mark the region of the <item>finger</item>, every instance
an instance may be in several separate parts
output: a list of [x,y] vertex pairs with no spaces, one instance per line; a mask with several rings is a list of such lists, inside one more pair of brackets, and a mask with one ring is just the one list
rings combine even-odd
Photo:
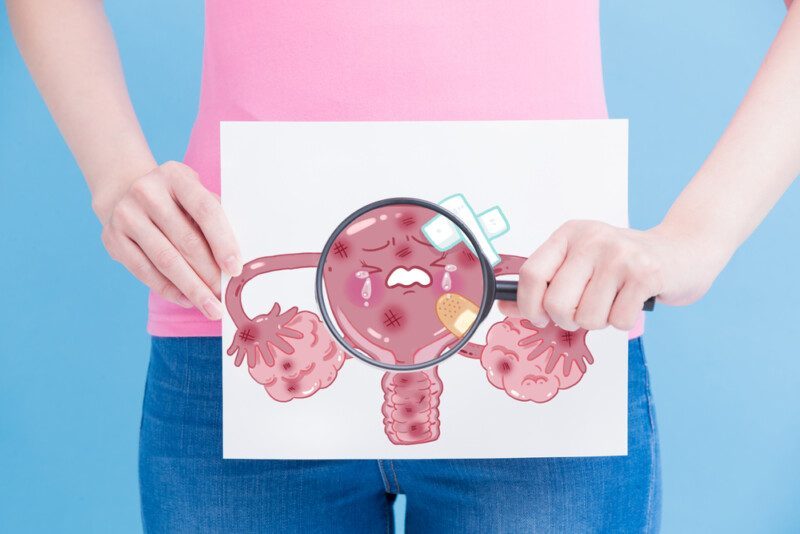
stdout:
[[199,227],[208,243],[215,259],[220,268],[231,276],[238,276],[242,269],[242,263],[238,246],[232,229],[218,199],[201,184],[195,175],[190,175],[186,172],[176,172],[171,182],[172,190],[181,206]]
[[[521,347],[525,347],[533,345],[538,346],[541,342],[540,332],[535,330],[535,333],[523,338],[517,342],[517,346]],[[528,359],[531,359],[532,354],[528,356]]]
[[612,272],[605,270],[598,273],[596,271],[586,287],[575,314],[575,322],[582,328],[589,330],[601,329],[607,327],[609,314],[615,298],[621,286],[619,279]]
[[[573,367],[577,366],[580,372],[583,374],[586,372],[586,367],[582,359],[565,359],[562,371],[565,377],[569,377]],[[546,370],[546,372],[552,372],[547,370]]]
[[157,269],[137,245],[125,236],[120,236],[117,240],[116,249],[114,256],[121,263],[138,279],[164,299],[186,308],[191,308],[192,304],[181,292],[178,288],[163,275]]
[[252,368],[256,366],[259,361],[263,361],[267,365],[271,367],[275,364],[275,356],[271,347],[268,342],[263,353],[257,344],[254,348],[252,361],[248,355],[248,366]]
[[568,244],[567,239],[560,234],[556,233],[537,249],[525,262],[520,269],[517,303],[520,314],[525,317],[538,327],[543,327],[548,324],[549,318],[543,304],[543,300],[548,284],[553,278],[566,256]]
[[214,293],[189,265],[178,250],[147,217],[138,219],[137,223],[129,227],[129,234],[158,270],[168,279],[208,318],[212,320],[220,320],[222,313],[221,303]]
[[553,278],[543,297],[543,305],[546,312],[555,323],[563,329],[573,331],[579,327],[575,319],[576,311],[583,293],[593,273],[593,263],[591,259],[580,253],[570,253]]
[[294,347],[285,339],[280,335],[276,335],[272,340],[271,338],[269,342],[282,352],[289,355],[294,353]]
[[248,367],[252,369],[257,365],[259,358],[260,354],[260,350],[258,346],[254,346],[252,351],[247,352],[247,357]]
[[179,207],[171,196],[164,190],[159,193],[152,193],[153,197],[147,201],[147,212],[153,222],[180,252],[192,268],[213,291],[215,295],[220,296],[220,270],[203,233]]
[[611,308],[609,315],[609,323],[619,330],[630,331],[635,326],[640,314],[645,300],[649,297],[650,290],[643,284],[634,281],[630,281],[625,283],[617,295]]
[[239,350],[239,345],[235,338],[226,351],[229,356],[231,356]]
[[560,351],[552,350],[546,364],[545,371],[548,374],[552,372],[556,365],[562,358],[562,354]]
[[497,303],[499,311],[503,314],[510,317],[519,317],[521,314],[517,301],[498,301]]
[[278,334],[284,337],[295,339],[301,339],[305,336],[299,331],[290,327],[283,327],[279,330]]
[[[234,351],[236,354],[235,361],[234,359],[235,366],[239,367],[243,363],[244,359],[247,355],[247,350],[243,347],[238,350],[238,352]],[[234,354],[230,352],[227,354],[231,355]]]
[[[587,370],[586,362],[582,356],[574,359],[573,362],[579,369],[582,374],[585,374]],[[566,369],[565,376],[569,376],[570,372],[572,368],[572,364],[569,369]]]

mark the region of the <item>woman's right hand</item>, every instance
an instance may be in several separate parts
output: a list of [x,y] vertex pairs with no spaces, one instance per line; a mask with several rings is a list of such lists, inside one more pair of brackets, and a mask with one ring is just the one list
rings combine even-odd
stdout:
[[201,184],[196,173],[186,165],[176,162],[167,162],[132,182],[126,191],[97,210],[103,225],[102,240],[111,257],[122,264],[135,276],[163,298],[187,308],[195,306],[210,320],[219,320],[223,314],[220,299],[220,275],[222,269],[231,276],[238,276],[243,268],[238,245],[218,198]]

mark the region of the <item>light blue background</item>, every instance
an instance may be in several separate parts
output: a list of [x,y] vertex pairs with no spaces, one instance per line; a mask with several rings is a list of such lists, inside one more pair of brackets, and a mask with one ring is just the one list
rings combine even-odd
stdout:
[[[105,255],[82,178],[18,56],[4,14],[0,20],[0,274],[2,289],[0,360],[0,531],[131,532],[140,530],[136,468],[137,435],[148,351],[145,290]],[[662,439],[665,532],[789,532],[800,526],[800,377],[798,342],[800,311],[800,188],[794,186],[749,242],[738,253],[705,300],[687,309],[660,308],[649,319],[647,344]],[[780,0],[679,1],[663,2],[603,2],[602,29],[607,96],[612,116],[631,118],[631,214],[634,227],[655,224],[711,148],[742,97],[785,13]],[[159,160],[182,158],[198,96],[202,40],[202,2],[183,0],[122,2],[106,2],[119,41],[132,96],[146,133]]]

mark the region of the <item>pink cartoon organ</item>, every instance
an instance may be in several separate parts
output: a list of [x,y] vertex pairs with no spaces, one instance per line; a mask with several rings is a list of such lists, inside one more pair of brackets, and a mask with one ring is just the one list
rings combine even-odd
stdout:
[[375,359],[387,363],[413,364],[428,361],[439,355],[457,340],[437,316],[437,302],[442,295],[453,293],[472,303],[480,303],[484,288],[480,260],[462,243],[444,252],[430,245],[421,228],[438,213],[420,206],[399,204],[377,208],[362,215],[348,226],[334,241],[325,262],[323,275],[327,297],[335,320],[345,339]]
[[391,442],[397,445],[411,445],[434,441],[439,437],[440,428],[438,407],[443,385],[438,375],[437,368],[423,371],[383,374],[382,385],[384,393],[383,409],[385,433]]
[[330,385],[335,379],[345,360],[343,351],[334,341],[316,315],[307,311],[300,311],[285,323],[284,328],[299,335],[284,338],[287,344],[281,344],[281,348],[268,341],[264,344],[266,348],[259,347],[255,365],[249,368],[250,375],[259,383],[263,385],[267,393],[276,401],[287,402],[296,398],[305,398]]
[[520,401],[546,402],[555,397],[559,390],[566,389],[578,383],[587,369],[586,364],[593,364],[593,358],[585,343],[586,330],[569,332],[551,324],[544,328],[537,328],[527,320],[507,317],[503,321],[493,325],[487,335],[487,343],[481,354],[481,363],[491,384],[504,391],[513,398]]
[[[419,228],[429,213],[407,208],[380,214],[369,225],[361,224],[334,248],[335,261],[326,263],[326,286],[336,318],[346,338],[361,343],[372,357],[389,362],[421,362],[429,359],[458,337],[437,317],[436,304],[443,295],[454,294],[478,303],[483,285],[476,277],[481,268],[474,255],[462,245],[443,254],[426,244]],[[274,271],[316,268],[320,255],[314,252],[259,257],[246,264],[241,275],[232,279],[226,290],[226,306],[237,328],[227,352],[239,367],[245,362],[253,379],[263,386],[269,396],[280,402],[309,397],[332,384],[346,358],[316,314],[293,307],[283,312],[277,303],[267,312],[251,319],[242,308],[241,295],[245,284],[256,276]],[[585,344],[586,331],[568,332],[554,325],[539,329],[526,320],[507,318],[489,328],[486,345],[469,343],[459,351],[466,357],[480,359],[490,382],[516,400],[542,403],[550,400],[560,391],[578,383],[594,359]],[[412,445],[435,441],[440,435],[439,406],[443,388],[436,367],[422,371],[384,374],[381,384],[384,395],[382,410],[385,434],[394,445]],[[503,262],[495,267],[495,275],[516,274],[526,258],[502,255]]]

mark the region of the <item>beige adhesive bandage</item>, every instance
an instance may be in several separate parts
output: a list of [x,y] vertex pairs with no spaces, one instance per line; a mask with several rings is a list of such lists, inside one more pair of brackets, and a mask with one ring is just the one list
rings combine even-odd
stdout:
[[478,306],[463,296],[456,293],[445,293],[436,301],[436,312],[439,319],[444,326],[452,333],[460,338],[466,333],[476,320],[479,310]]

